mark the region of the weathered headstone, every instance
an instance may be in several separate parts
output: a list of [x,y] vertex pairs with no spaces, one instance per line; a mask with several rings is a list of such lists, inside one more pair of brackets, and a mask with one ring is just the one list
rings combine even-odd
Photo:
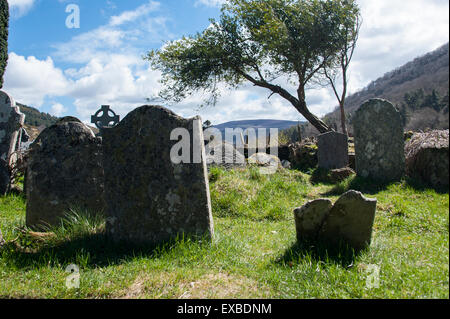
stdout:
[[360,250],[370,245],[371,242],[372,232],[376,212],[377,200],[365,198],[360,192],[354,191],[349,191],[340,197],[331,209],[320,230],[319,235],[320,239],[332,246],[336,246],[341,242],[347,244],[356,250]]
[[51,225],[58,225],[63,217],[73,209],[86,211],[93,214],[100,214],[104,212],[103,189],[103,175],[101,139],[95,137],[92,131],[85,125],[74,118],[65,118],[43,131],[30,147],[29,160],[26,173],[26,193],[27,197],[26,220],[27,226],[35,228]]
[[21,113],[13,98],[6,93],[7,92],[0,91],[0,167],[0,190],[0,195],[4,195],[10,187],[10,180],[9,167],[14,164],[16,159],[13,153],[17,151],[17,145],[20,145],[19,140],[19,133],[24,123],[25,115]]
[[329,132],[318,136],[318,164],[320,168],[328,169],[329,170],[334,169],[338,169],[346,167],[349,165],[348,142],[348,137],[344,134],[336,132]]
[[[103,131],[105,186],[105,195],[107,223],[107,233],[115,241],[125,241],[137,244],[158,243],[170,240],[178,236],[205,236],[213,238],[213,224],[202,126],[200,118],[185,119],[163,107],[146,105],[138,108],[127,115],[118,126]],[[183,152],[188,152],[187,161],[173,161],[173,148],[180,144],[180,135],[188,139],[188,147]]]
[[356,171],[359,176],[371,178],[383,182],[397,181],[404,175],[405,169],[404,139],[403,126],[400,114],[390,102],[380,99],[373,99],[366,102],[357,110],[353,119],[355,140],[356,164]]
[[313,201],[307,202],[303,207],[298,208],[294,211],[295,215],[295,219],[297,235],[297,239],[300,241],[315,241],[319,239],[317,237],[325,219],[328,215],[332,207],[332,202],[328,199],[318,199]]
[[309,242],[313,241],[325,244],[330,248],[337,247],[341,244],[346,244],[356,250],[360,250],[369,246],[371,242],[372,232],[376,211],[377,200],[365,198],[360,192],[354,191],[349,191],[338,199],[334,205],[327,199],[320,199],[309,202],[294,211],[297,234],[297,238],[299,242],[305,241]]

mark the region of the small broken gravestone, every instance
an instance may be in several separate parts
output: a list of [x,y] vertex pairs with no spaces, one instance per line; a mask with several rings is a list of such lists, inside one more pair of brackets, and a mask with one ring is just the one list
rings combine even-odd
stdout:
[[363,249],[370,245],[371,242],[372,232],[376,211],[377,200],[365,198],[360,192],[354,191],[349,191],[341,196],[333,206],[329,199],[320,199],[309,202],[294,211],[297,235],[298,241],[317,242],[325,243],[328,247],[338,247],[341,243],[346,244],[358,251]]
[[382,182],[389,182],[401,180],[405,172],[404,135],[403,126],[400,114],[390,102],[380,99],[371,99],[363,104],[356,112],[353,118],[355,141],[356,163],[356,171],[359,177],[370,178]]
[[348,141],[348,137],[344,134],[336,132],[327,132],[329,133],[322,134],[318,136],[318,163],[319,167],[329,170],[334,169],[338,169],[346,167],[349,165]]
[[10,168],[16,161],[14,154],[18,149],[18,145],[20,145],[20,132],[25,120],[25,115],[21,113],[13,98],[3,91],[0,91],[0,195],[4,195],[9,190],[11,181]]
[[[136,109],[127,115],[116,127],[104,130],[103,137],[105,184],[105,195],[107,224],[106,229],[108,236],[114,241],[124,241],[136,244],[151,244],[165,242],[180,236],[212,238],[214,233],[210,199],[209,186],[202,126],[200,118],[184,119],[164,107],[146,105]],[[186,160],[173,161],[173,152],[182,141],[187,142],[187,149],[182,149],[183,156],[187,156]]]
[[30,147],[29,160],[25,177],[27,201],[26,214],[26,223],[28,227],[39,229],[49,226],[59,225],[61,221],[72,210],[97,214],[102,214],[104,210],[103,191],[103,176],[101,138],[96,138],[92,130],[75,118],[68,117],[62,119],[42,132]]

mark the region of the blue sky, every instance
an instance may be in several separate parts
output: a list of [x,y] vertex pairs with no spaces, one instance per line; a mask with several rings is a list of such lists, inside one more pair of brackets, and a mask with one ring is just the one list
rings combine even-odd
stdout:
[[[135,108],[146,103],[146,98],[155,96],[161,88],[159,82],[160,74],[150,69],[148,63],[141,58],[148,50],[161,47],[164,42],[201,31],[209,25],[209,18],[219,17],[221,0],[9,0],[11,12],[9,46],[9,61],[5,76],[4,90],[11,94],[17,101],[58,116],[73,115],[85,121],[103,104],[110,104],[122,117]],[[445,0],[358,0],[364,20],[359,43],[350,73],[350,92],[355,92],[392,69],[447,42],[449,38],[449,2]],[[201,95],[194,96],[181,103],[168,106],[182,116],[189,117],[200,114],[204,120],[209,119],[215,124],[233,120],[254,119],[272,119],[301,120],[300,116],[295,109],[276,95],[269,100],[267,91],[247,85],[229,92],[224,87],[222,97],[217,106],[198,109],[202,99]],[[335,108],[336,102],[332,92],[326,88],[308,90],[308,102],[313,113],[323,115]],[[66,6],[76,4],[80,10],[80,28],[67,28],[66,20],[70,13],[66,13]]]

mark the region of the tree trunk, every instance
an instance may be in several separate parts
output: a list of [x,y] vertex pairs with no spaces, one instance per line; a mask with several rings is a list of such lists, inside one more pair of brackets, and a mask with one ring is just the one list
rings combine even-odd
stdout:
[[328,126],[321,120],[316,116],[310,112],[306,106],[306,102],[300,102],[300,104],[296,105],[296,109],[318,130],[321,134],[326,133],[331,131],[331,128]]
[[344,106],[343,104],[340,105],[341,115],[341,123],[343,135],[344,134],[348,136],[348,133],[346,123],[346,117],[345,113]]

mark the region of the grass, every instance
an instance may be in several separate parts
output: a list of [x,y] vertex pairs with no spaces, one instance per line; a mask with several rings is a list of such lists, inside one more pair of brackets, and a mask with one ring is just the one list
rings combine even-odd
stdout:
[[[311,176],[297,171],[284,171],[269,176],[261,175],[256,168],[227,171],[214,167],[209,174],[216,237],[212,243],[181,238],[157,247],[134,247],[123,245],[113,245],[103,236],[105,224],[101,218],[90,218],[81,213],[68,215],[60,227],[51,230],[54,236],[33,237],[24,226],[25,212],[25,200],[16,194],[0,198],[0,226],[8,244],[0,250],[0,298],[445,298],[449,298],[449,191],[435,191],[409,181],[387,185],[378,185],[366,180],[353,177],[337,185],[310,183]],[[366,196],[379,199],[372,244],[370,248],[357,254],[350,250],[328,251],[323,247],[311,247],[296,243],[293,209],[312,199],[327,197],[334,201],[348,189],[362,190]],[[80,289],[66,289],[67,267],[73,263],[80,268]],[[366,284],[370,274],[370,265],[380,266],[380,288],[369,289]]]

